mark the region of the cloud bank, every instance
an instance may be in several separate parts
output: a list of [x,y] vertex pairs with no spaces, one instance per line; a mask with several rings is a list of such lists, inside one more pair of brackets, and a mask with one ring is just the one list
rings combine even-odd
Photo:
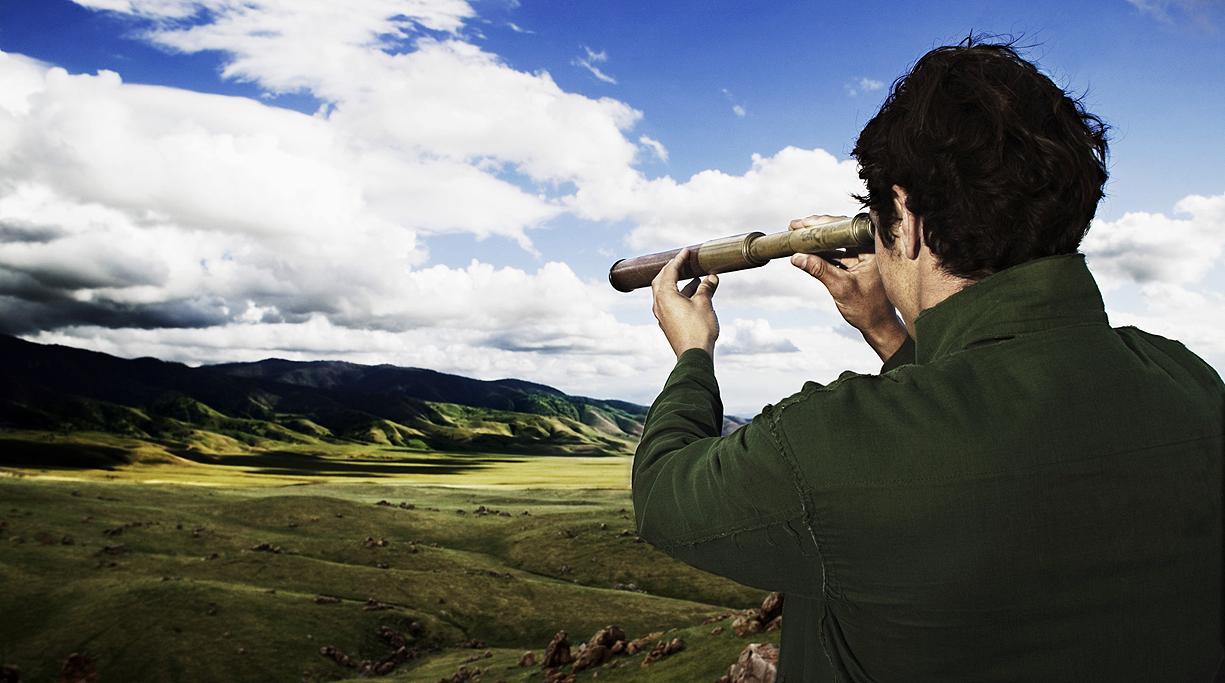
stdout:
[[[223,77],[253,83],[266,93],[306,93],[323,103],[314,117],[253,100],[124,82],[121,73],[77,74],[15,54],[0,53],[0,331],[133,357],[144,355],[198,363],[281,357],[415,365],[486,378],[520,376],[582,394],[649,401],[671,367],[672,357],[655,325],[641,322],[646,295],[616,295],[600,277],[583,278],[565,263],[536,260],[533,232],[565,217],[569,226],[629,225],[624,248],[643,253],[754,230],[774,233],[815,208],[848,215],[859,210],[849,193],[861,188],[854,165],[819,149],[786,148],[771,155],[756,154],[742,176],[708,169],[687,179],[645,176],[639,166],[668,162],[667,143],[633,131],[646,114],[621,101],[566,92],[545,72],[519,72],[473,42],[476,10],[464,0],[250,0],[77,0],[87,7],[125,17],[141,39],[171,51],[223,54]],[[742,413],[795,389],[797,357],[812,377],[832,378],[842,369],[874,370],[878,361],[807,276],[783,264],[726,277],[718,301],[730,310],[719,357],[721,378],[747,387],[729,407]],[[1095,226],[1085,244],[1091,265],[1107,290],[1141,285],[1150,309],[1131,313],[1162,329],[1177,311],[1216,306],[1221,318],[1197,334],[1225,354],[1225,307],[1199,286],[1219,263],[1225,232],[1225,196],[1189,197],[1174,208],[1176,217],[1139,213]],[[430,237],[448,233],[507,240],[533,268],[497,268],[485,263],[436,263],[430,253]],[[586,50],[584,67],[598,79],[607,53]],[[754,317],[764,313],[802,311],[805,317]],[[861,78],[856,92],[884,86]]]

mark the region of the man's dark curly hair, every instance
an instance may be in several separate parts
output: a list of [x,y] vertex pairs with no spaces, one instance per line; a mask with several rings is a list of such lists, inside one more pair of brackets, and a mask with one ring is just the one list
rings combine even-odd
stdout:
[[1007,44],[984,43],[972,36],[956,46],[939,47],[922,57],[908,73],[897,80],[877,115],[864,127],[853,151],[868,193],[854,197],[876,213],[883,244],[892,247],[899,218],[894,208],[892,186],[907,190],[906,208],[922,220],[923,238],[946,272],[973,280],[1038,257],[1075,253],[1094,215],[1106,182],[1107,126]]

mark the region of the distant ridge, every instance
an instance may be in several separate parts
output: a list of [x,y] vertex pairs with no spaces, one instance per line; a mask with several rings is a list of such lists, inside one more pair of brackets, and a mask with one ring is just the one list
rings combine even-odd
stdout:
[[646,415],[647,407],[617,400],[599,400],[568,395],[550,386],[517,379],[479,380],[426,369],[388,365],[369,366],[340,361],[316,361],[304,362],[279,359],[269,359],[257,362],[219,364],[203,367],[227,375],[309,387],[413,398],[420,400],[523,413],[564,416],[579,420],[584,406],[594,406],[626,413],[638,425],[626,424],[624,432],[641,434],[641,421]]
[[101,432],[145,440],[180,454],[216,453],[252,448],[275,448],[277,443],[375,443],[426,450],[557,455],[610,455],[631,453],[648,408],[630,403],[570,396],[554,388],[521,380],[484,381],[428,370],[387,365],[367,366],[335,361],[301,362],[274,359],[253,363],[235,363],[195,368],[151,358],[128,360],[93,351],[30,342],[0,334],[0,428],[56,432]]

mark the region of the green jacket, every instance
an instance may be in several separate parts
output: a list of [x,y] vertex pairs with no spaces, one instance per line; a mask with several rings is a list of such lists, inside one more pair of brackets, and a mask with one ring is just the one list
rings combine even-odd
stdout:
[[634,463],[633,494],[640,536],[682,561],[745,584],[786,593],[778,682],[1061,681],[1209,681],[1222,657],[1222,477],[1225,389],[1215,371],[1180,344],[1133,328],[1110,329],[1099,292],[1080,255],[1040,259],[991,275],[920,314],[914,336],[876,376],[846,373],[825,387],[811,382],[731,435],[721,438],[722,408],[710,356],[701,350],[685,351],[651,409]]

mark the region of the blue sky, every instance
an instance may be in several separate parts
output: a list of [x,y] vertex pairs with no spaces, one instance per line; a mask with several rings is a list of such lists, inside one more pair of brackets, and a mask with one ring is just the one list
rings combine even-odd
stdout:
[[[34,340],[199,363],[280,357],[413,365],[485,378],[523,377],[577,394],[649,402],[670,368],[670,354],[650,315],[647,295],[612,293],[604,278],[613,259],[748,230],[781,231],[791,217],[856,210],[846,195],[859,189],[848,151],[896,77],[926,51],[976,31],[1018,36],[1041,66],[1113,127],[1110,193],[1084,246],[1115,324],[1132,324],[1176,338],[1225,369],[1225,305],[1221,256],[1225,240],[1225,179],[1221,174],[1225,7],[1219,0],[1099,0],[1092,2],[628,2],[582,3],[440,0],[252,0],[3,0],[0,13],[0,312],[6,330]],[[725,278],[716,303],[724,330],[716,357],[729,412],[746,415],[798,389],[804,379],[828,380],[844,369],[873,371],[873,355],[840,320],[821,288],[784,263]]]

